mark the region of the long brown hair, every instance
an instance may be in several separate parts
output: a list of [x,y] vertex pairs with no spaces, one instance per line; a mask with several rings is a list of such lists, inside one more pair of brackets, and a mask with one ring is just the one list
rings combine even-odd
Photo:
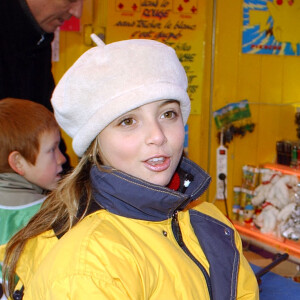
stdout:
[[[47,197],[38,213],[32,217],[28,224],[11,238],[7,244],[3,267],[3,283],[8,280],[8,289],[4,288],[12,298],[15,286],[14,278],[15,279],[17,265],[27,241],[36,236],[57,226],[59,230],[58,234],[64,233],[71,229],[74,225],[84,217],[91,201],[92,197],[90,178],[90,170],[93,165],[97,165],[101,170],[101,161],[98,154],[98,143],[96,138],[89,147],[72,172],[62,179],[57,188]],[[79,202],[81,209],[83,205],[83,212],[79,218],[77,214],[79,207]],[[84,202],[81,201],[84,195]]]

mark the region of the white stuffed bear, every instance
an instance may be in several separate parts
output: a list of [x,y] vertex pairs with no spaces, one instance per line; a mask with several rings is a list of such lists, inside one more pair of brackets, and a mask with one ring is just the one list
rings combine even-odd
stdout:
[[256,188],[254,192],[254,196],[252,200],[252,204],[256,206],[258,206],[265,202],[266,198],[267,199],[271,189],[273,186],[281,177],[282,176],[280,172],[268,169],[262,169],[260,170],[261,174],[261,181],[262,183],[258,186]]
[[298,184],[298,190],[295,194],[295,202],[293,202],[288,205],[279,213],[277,217],[279,222],[280,222],[279,229],[282,236],[289,239],[294,240],[296,241],[300,239],[300,187]]
[[295,193],[297,190],[298,180],[297,176],[291,175],[285,175],[278,179],[273,185],[269,192],[267,196],[267,199],[272,199],[272,204],[278,208],[280,210],[290,203],[293,198]]
[[[277,227],[279,223],[279,219],[284,217],[284,213],[280,214],[281,210],[286,207],[289,203],[293,202],[294,196],[297,189],[298,179],[295,175],[282,175],[277,173],[273,173],[269,180],[265,181],[255,189],[255,195],[252,199],[252,204],[255,206],[261,206],[262,210],[260,214],[254,219],[254,224],[260,228],[261,233],[270,233],[277,234]],[[286,212],[286,214],[290,214]]]
[[277,225],[277,218],[279,211],[279,210],[270,204],[263,208],[260,214],[256,217],[254,221],[255,225],[259,227],[261,232],[264,233],[274,233]]
[[288,220],[292,213],[295,209],[296,208],[296,204],[295,202],[291,202],[282,209],[279,213],[277,217],[277,220],[281,223],[283,224],[284,223]]

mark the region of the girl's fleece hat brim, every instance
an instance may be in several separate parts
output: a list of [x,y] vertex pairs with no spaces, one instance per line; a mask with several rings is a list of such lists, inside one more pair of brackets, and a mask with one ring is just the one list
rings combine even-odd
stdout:
[[61,127],[73,140],[72,145],[76,154],[81,157],[98,134],[110,123],[118,117],[129,111],[151,102],[166,99],[179,100],[184,124],[186,124],[190,111],[190,100],[186,90],[188,85],[186,73],[178,58],[174,49],[162,43],[152,40],[139,39],[125,40],[106,45],[94,34],[93,38],[97,45],[84,53],[67,71],[57,85],[53,93],[51,100],[56,120]]

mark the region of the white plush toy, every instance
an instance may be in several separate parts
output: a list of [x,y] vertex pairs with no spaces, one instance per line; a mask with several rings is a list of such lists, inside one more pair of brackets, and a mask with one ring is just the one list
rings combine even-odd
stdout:
[[[262,184],[257,187],[255,191],[255,195],[252,199],[252,204],[255,206],[262,206],[262,211],[254,220],[255,225],[260,228],[261,233],[270,233],[277,234],[277,227],[279,223],[280,218],[284,218],[284,212],[280,214],[282,209],[283,209],[292,202],[294,202],[294,196],[297,189],[298,179],[295,175],[282,175],[277,173],[273,173],[271,177],[267,181],[263,181]],[[289,212],[285,211],[288,216]]]
[[254,220],[255,225],[257,225],[262,233],[274,233],[277,223],[277,216],[279,212],[279,210],[273,206],[272,205],[268,205],[264,208],[263,208],[261,212]]
[[279,226],[280,234],[284,237],[296,241],[300,239],[300,187],[298,184],[298,190],[295,194],[295,202],[291,203],[284,208],[278,215],[277,217],[279,222],[280,222]]
[[292,201],[297,190],[298,180],[297,176],[291,175],[285,175],[278,179],[273,185],[269,192],[267,196],[267,199],[272,199],[272,204],[278,208],[280,210],[282,209]]
[[288,220],[292,213],[295,209],[296,208],[296,204],[295,202],[291,202],[282,209],[279,213],[277,217],[277,220],[281,223],[283,224],[284,223]]
[[258,186],[256,188],[254,192],[254,196],[252,199],[252,204],[255,206],[259,206],[263,204],[269,196],[270,192],[271,189],[274,185],[281,177],[281,173],[273,171],[273,170],[266,169],[262,169],[261,174],[261,181],[262,183]]

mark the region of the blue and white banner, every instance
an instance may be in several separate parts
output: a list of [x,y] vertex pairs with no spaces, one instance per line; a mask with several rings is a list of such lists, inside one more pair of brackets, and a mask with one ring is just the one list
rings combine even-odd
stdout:
[[290,55],[300,56],[300,0],[244,0],[243,7],[243,25],[242,48],[242,53],[257,54]]

